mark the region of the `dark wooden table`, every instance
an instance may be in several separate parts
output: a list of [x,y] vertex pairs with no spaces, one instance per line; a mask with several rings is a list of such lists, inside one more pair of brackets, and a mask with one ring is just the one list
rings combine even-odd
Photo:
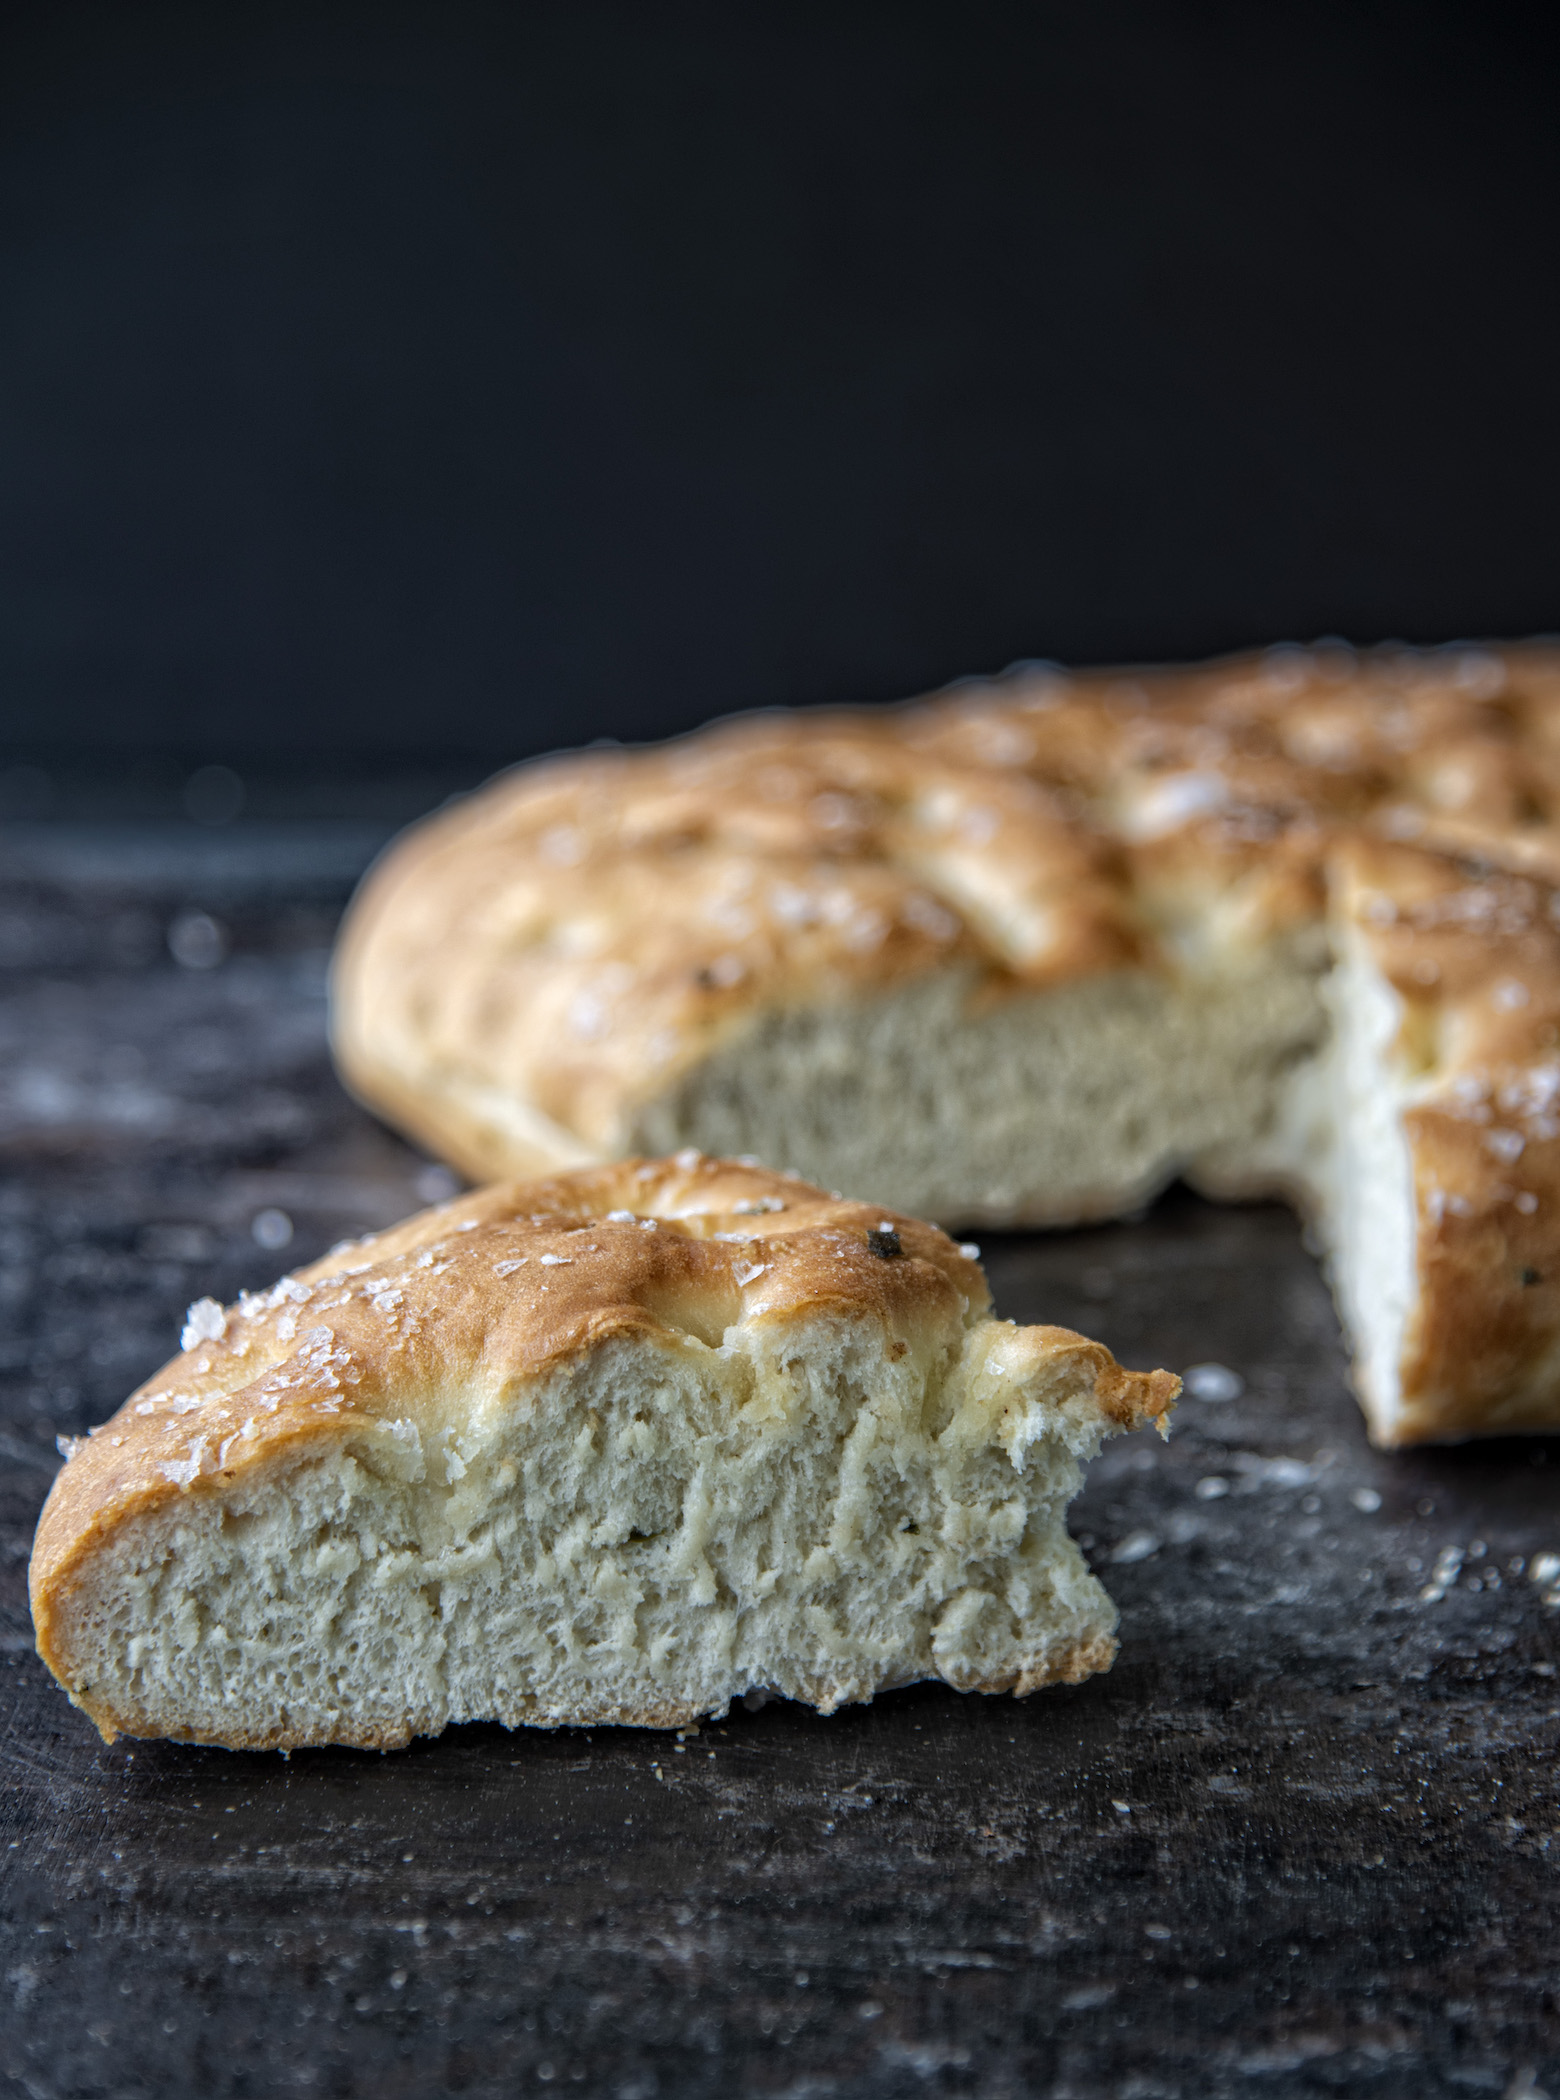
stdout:
[[[18,827],[0,842],[0,1307],[1,1648],[0,2073],[17,2096],[460,2094],[986,2096],[1560,2095],[1556,1896],[1560,1612],[1532,1562],[1560,1545],[1555,1447],[1540,1440],[1387,1458],[1365,1446],[1324,1284],[1282,1209],[1210,1207],[1175,1191],[1138,1223],[987,1245],[1000,1308],[1098,1333],[1130,1364],[1223,1362],[1245,1381],[1239,1398],[1185,1401],[1170,1441],[1123,1439],[1094,1467],[1073,1521],[1122,1608],[1122,1655],[1110,1676],[1019,1704],[919,1687],[826,1720],[782,1704],[734,1714],[685,1741],[627,1731],[519,1733],[473,1726],[386,1758],[331,1751],[267,1758],[125,1741],[105,1750],[32,1656],[24,1567],[57,1436],[99,1420],[172,1350],[187,1299],[231,1295],[438,1192],[428,1166],[341,1095],[324,1051],[324,969],[335,915],[378,835],[367,825],[276,823],[207,834],[179,826]],[[254,1219],[277,1210],[294,1228],[284,1253],[257,1244]]]

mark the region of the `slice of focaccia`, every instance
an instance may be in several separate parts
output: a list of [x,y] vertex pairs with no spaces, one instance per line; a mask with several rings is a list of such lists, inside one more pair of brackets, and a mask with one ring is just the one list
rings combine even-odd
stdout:
[[44,1509],[31,1566],[39,1653],[100,1730],[247,1747],[396,1746],[454,1722],[686,1724],[753,1690],[772,1690],[828,1710],[918,1678],[1018,1695],[1109,1667],[1116,1613],[1064,1527],[1083,1464],[1109,1434],[1165,1417],[1179,1384],[1168,1372],[1126,1373],[1102,1347],[1066,1330],[996,1321],[977,1261],[936,1229],[756,1168],[685,1154],[476,1191],[335,1254],[234,1307],[192,1306],[182,1354],[73,1451]]
[[1408,847],[1358,840],[1337,853],[1333,911],[1338,961],[1325,987],[1334,1027],[1314,1092],[1307,1192],[1322,1228],[1338,1296],[1357,1345],[1356,1383],[1376,1442],[1389,1445],[1556,1428],[1560,1417],[1560,890],[1529,877]]
[[1313,1214],[1357,1353],[1355,1378],[1376,1442],[1394,1445],[1560,1428],[1560,826],[1560,648],[1538,644],[1492,649],[1281,650],[1188,670],[1061,673],[1032,665],[908,708],[750,716],[656,748],[583,753],[525,766],[405,834],[368,877],[345,923],[334,969],[333,1033],[342,1073],[365,1100],[480,1180],[691,1146],[766,1160],[957,1225],[1072,1222],[1130,1211],[1179,1174],[1214,1196],[1289,1195]]

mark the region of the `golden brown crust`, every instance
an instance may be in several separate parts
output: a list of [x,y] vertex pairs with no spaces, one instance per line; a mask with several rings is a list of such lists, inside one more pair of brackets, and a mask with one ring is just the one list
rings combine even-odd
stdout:
[[[983,1310],[990,1301],[980,1268],[935,1227],[835,1197],[784,1175],[691,1153],[471,1192],[337,1252],[226,1312],[206,1300],[208,1334],[169,1363],[80,1446],[55,1483],[39,1524],[30,1574],[41,1643],[50,1593],[91,1545],[132,1514],[169,1503],[194,1488],[234,1481],[315,1440],[331,1445],[453,1385],[501,1396],[619,1335],[719,1337],[732,1323],[790,1319],[822,1307],[879,1320],[897,1334]],[[875,1252],[886,1224],[896,1238],[892,1257]]]
[[1218,941],[1249,944],[1319,917],[1330,847],[1342,835],[1405,839],[1560,878],[1560,650],[1285,652],[1181,672],[1018,676],[902,710],[739,719],[662,748],[589,754],[520,768],[403,836],[369,875],[345,928],[336,963],[334,1029],[342,1071],[363,1096],[480,1176],[611,1156],[629,1145],[636,1110],[767,1009],[882,990],[957,964],[1001,990],[1052,985],[1132,965],[1174,971],[1178,930],[1215,921]]
[[1338,854],[1338,905],[1403,1005],[1397,1052],[1414,1185],[1419,1293],[1403,1351],[1401,1409],[1374,1425],[1379,1441],[1405,1443],[1553,1427],[1560,1418],[1560,929],[1556,894],[1542,883],[1411,848],[1355,840]]
[[[474,1174],[613,1155],[630,1144],[638,1109],[769,1010],[889,988],[957,965],[990,997],[1127,967],[1174,974],[1190,946],[1227,955],[1327,918],[1351,922],[1365,887],[1389,904],[1400,882],[1440,901],[1365,932],[1405,1000],[1405,1055],[1433,1048],[1436,1072],[1407,1114],[1420,1217],[1419,1292],[1400,1419],[1376,1432],[1399,1442],[1560,1426],[1560,1193],[1548,1093],[1560,994],[1560,648],[1532,645],[1432,651],[1281,650],[1178,672],[1020,673],[900,710],[741,719],[658,749],[574,757],[520,769],[400,840],[367,881],[346,926],[336,967],[334,1033],[343,1071],[362,1096]],[[1532,1098],[1536,1112],[1513,1122],[1500,1102]],[[1500,1004],[1507,982],[1523,986],[1527,1004]]]
[[[193,1310],[185,1349],[76,1449],[55,1484],[40,1521],[29,1576],[39,1654],[65,1679],[71,1675],[59,1646],[64,1604],[100,1546],[130,1520],[194,1495],[215,1495],[315,1449],[336,1450],[410,1418],[425,1440],[484,1404],[522,1404],[556,1367],[623,1335],[674,1347],[689,1333],[715,1343],[736,1323],[788,1323],[816,1311],[876,1323],[895,1345],[915,1347],[962,1329],[987,1312],[990,1299],[979,1264],[934,1226],[851,1201],[757,1167],[686,1153],[472,1192],[335,1253],[229,1310],[205,1300]],[[1168,1373],[1124,1373],[1102,1347],[1062,1329],[1002,1330],[1037,1359],[1078,1360],[1111,1427],[1162,1418],[1179,1384]],[[412,1716],[386,1731],[370,1721],[340,1740],[387,1748],[419,1731]],[[692,1710],[662,1708],[593,1716],[656,1727],[693,1719]],[[139,1715],[91,1709],[103,1732],[143,1732]],[[286,1733],[242,1741],[250,1747],[288,1747]]]

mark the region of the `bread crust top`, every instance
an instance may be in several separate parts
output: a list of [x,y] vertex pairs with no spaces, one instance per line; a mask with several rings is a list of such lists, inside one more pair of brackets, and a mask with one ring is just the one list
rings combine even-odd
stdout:
[[611,1157],[632,1145],[635,1113],[764,1011],[886,990],[943,969],[966,971],[974,998],[1000,999],[1133,965],[1175,975],[1195,952],[1210,964],[1321,921],[1332,858],[1341,840],[1396,842],[1560,881],[1560,649],[1530,646],[1492,650],[1283,650],[1191,670],[1064,675],[1030,669],[901,709],[742,717],[660,748],[586,753],[524,766],[402,836],[368,876],[343,931],[335,968],[333,1032],[344,1076],[365,1097],[479,1177]]
[[[334,1253],[227,1309],[207,1299],[192,1307],[183,1351],[75,1449],[54,1485],[38,1527],[29,1579],[40,1651],[49,1659],[51,1605],[78,1565],[125,1520],[193,1493],[220,1492],[245,1476],[362,1432],[407,1436],[428,1451],[471,1428],[481,1410],[530,1405],[552,1371],[622,1336],[669,1348],[718,1344],[734,1326],[787,1327],[817,1314],[876,1323],[894,1351],[941,1357],[990,1306],[979,1263],[934,1226],[839,1197],[761,1168],[687,1153],[471,1192]],[[1085,1357],[1100,1413],[1119,1428],[1164,1415],[1179,1384],[1168,1372],[1126,1373],[1102,1347],[1060,1328],[1011,1330],[1029,1350]]]
[[1555,1421],[1554,1372],[1560,1353],[1560,897],[1547,883],[1468,860],[1359,837],[1340,848],[1333,869],[1336,913],[1400,1002],[1400,1024],[1389,1054],[1409,1149],[1419,1290],[1405,1338],[1400,1405],[1372,1424],[1380,1441],[1405,1442],[1552,1427]]

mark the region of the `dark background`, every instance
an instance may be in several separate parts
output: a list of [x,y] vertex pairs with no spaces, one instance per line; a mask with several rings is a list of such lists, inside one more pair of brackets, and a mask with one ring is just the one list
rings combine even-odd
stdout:
[[[1560,625],[1556,47],[1552,10],[1424,4],[922,6],[843,0],[780,7],[547,5],[51,5],[7,7],[0,38],[0,756],[51,772],[228,763],[249,775],[302,761],[326,774],[489,763],[601,735],[641,738],[754,704],[890,698],[1033,654],[1075,661],[1184,655],[1336,631],[1359,641],[1519,634]],[[44,805],[43,774],[21,772],[10,800]]]
[[1427,640],[1560,626],[1556,63],[1538,13],[1436,6],[775,6],[101,6],[0,6],[0,814],[168,821],[0,824],[0,2090],[38,2100],[418,2100],[563,2091],[591,2100],[1339,2100],[1560,2097],[1555,1746],[1560,1736],[1560,1445],[1550,1438],[1390,1455],[1367,1450],[1322,1280],[1284,1212],[1168,1196],[1143,1223],[985,1240],[1000,1310],[1084,1326],[1135,1365],[1221,1360],[1246,1380],[1234,1401],[1187,1399],[1170,1443],[1126,1438],[1094,1465],[1072,1520],[1124,1613],[1115,1671],[1018,1705],[920,1686],[822,1721],[787,1706],[742,1710],[682,1745],[635,1731],[458,1730],[392,1759],[326,1751],[282,1759],[95,1739],[34,1656],[24,1571],[56,1441],[102,1419],[172,1347],[188,1300],[234,1292],[433,1197],[429,1165],[345,1098],[325,1048],[326,950],[351,884],[396,822],[508,757],[597,735],[642,736],[755,702],[891,697],[1028,654],[1080,660],[1197,652],[1324,632]]

